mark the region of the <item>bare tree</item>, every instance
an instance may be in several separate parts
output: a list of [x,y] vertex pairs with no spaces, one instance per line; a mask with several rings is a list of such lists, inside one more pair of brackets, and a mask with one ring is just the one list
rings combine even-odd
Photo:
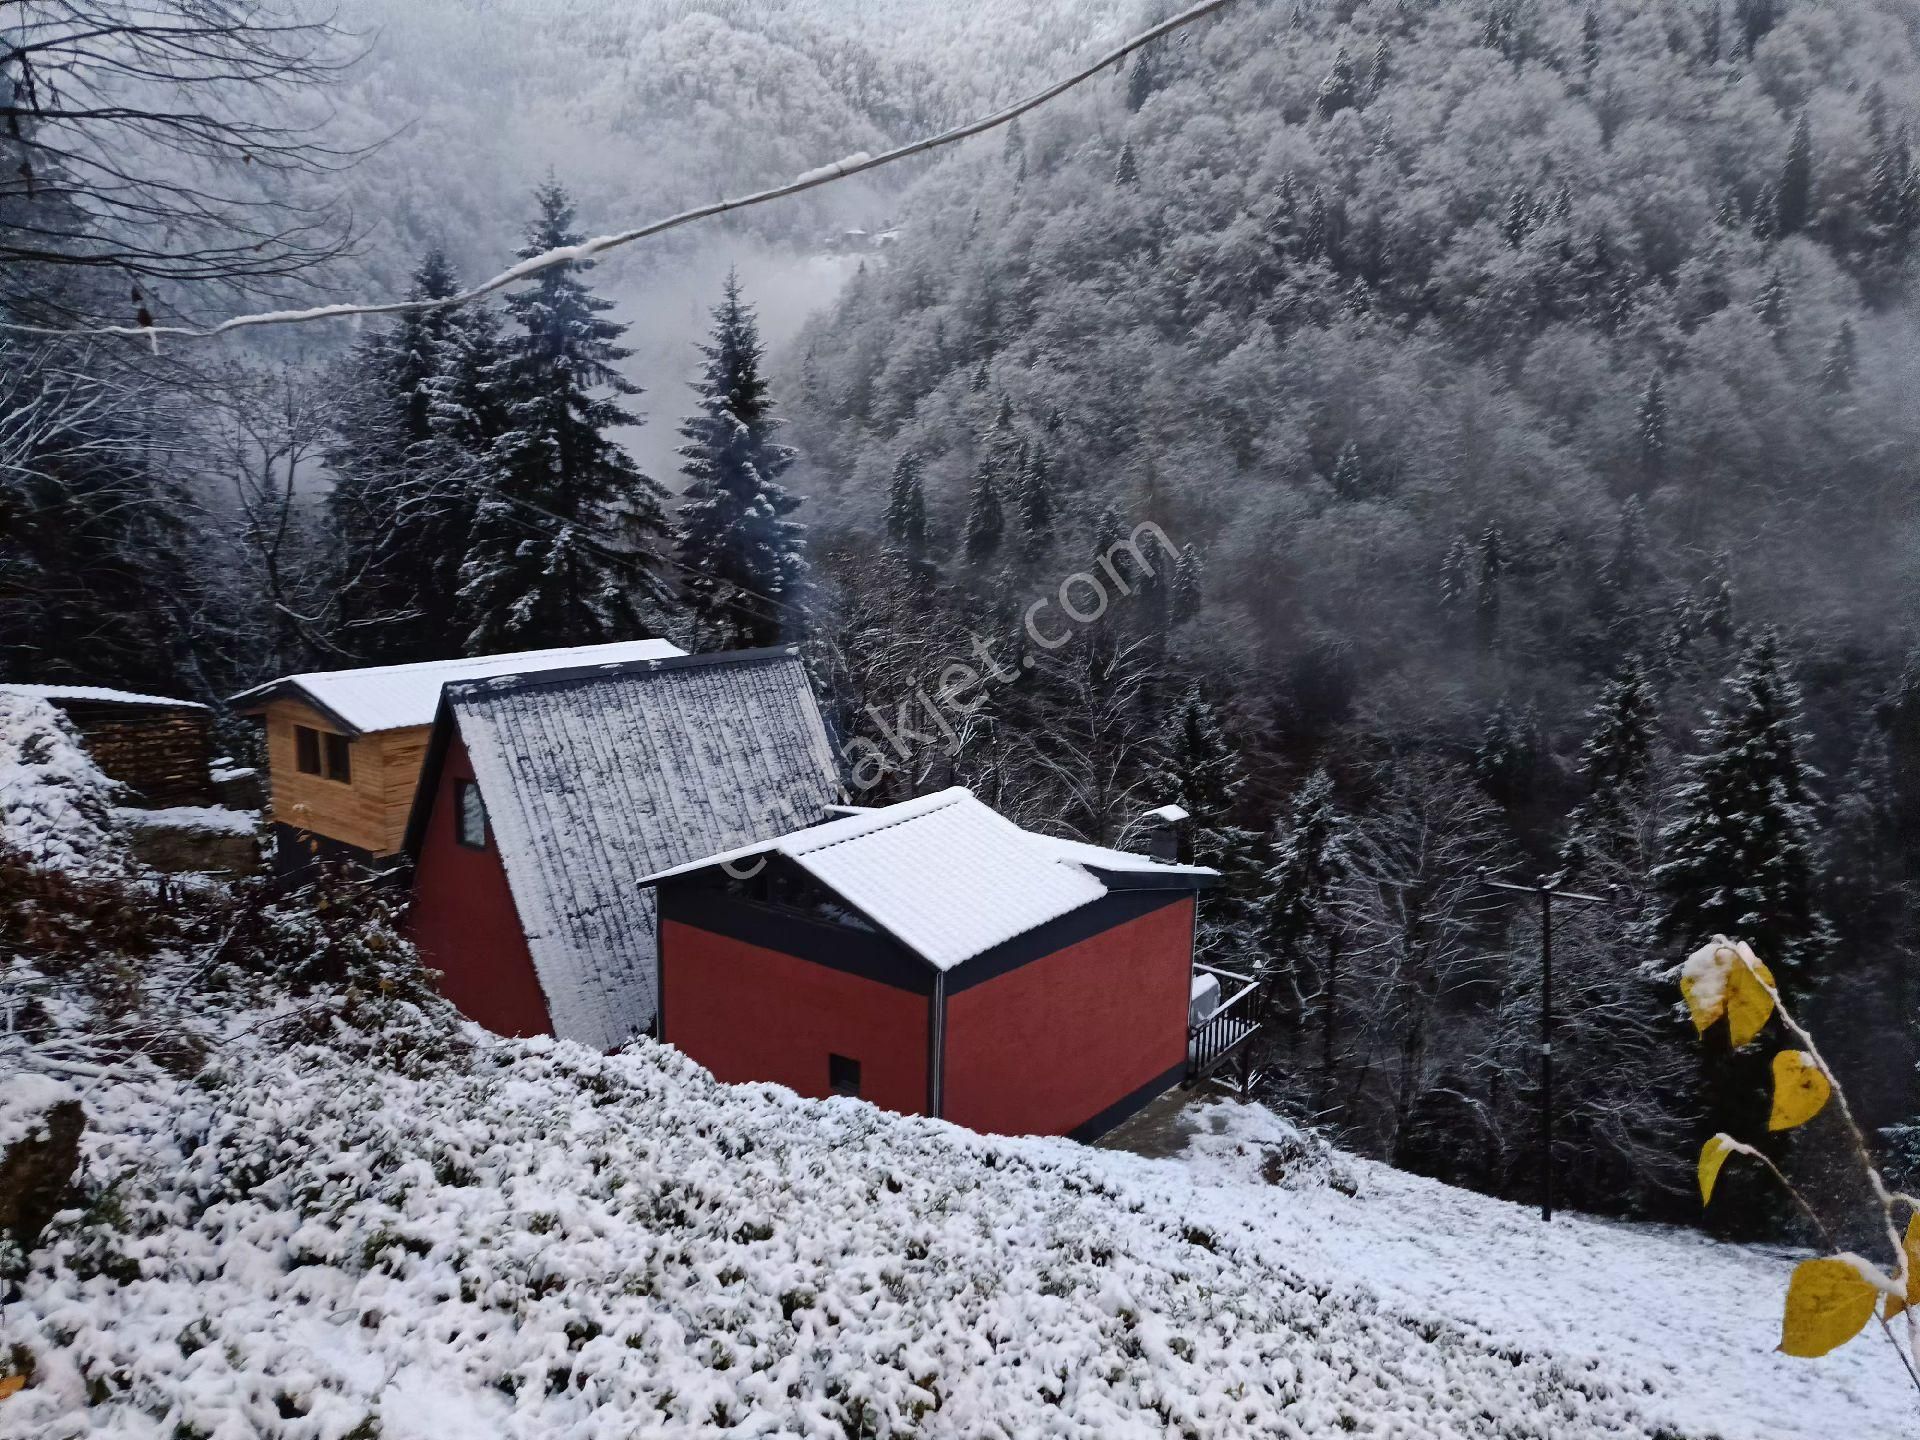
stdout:
[[152,282],[227,281],[250,289],[292,275],[341,252],[349,226],[330,211],[287,200],[287,181],[326,174],[354,158],[317,140],[308,97],[349,63],[342,32],[328,19],[307,19],[256,0],[11,0],[0,12],[0,269],[46,267],[104,272],[133,282],[123,318],[134,319],[149,308]]

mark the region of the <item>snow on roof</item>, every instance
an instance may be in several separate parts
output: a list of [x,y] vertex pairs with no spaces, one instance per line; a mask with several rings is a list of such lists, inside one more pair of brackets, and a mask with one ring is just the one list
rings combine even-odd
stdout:
[[[649,876],[646,883],[727,861],[777,852],[791,860],[935,967],[946,971],[1021,934],[1103,897],[1108,889],[1086,869],[1084,858],[1059,851],[1057,843],[1019,828],[958,786],[926,796],[852,815]],[[1122,854],[1087,845],[1081,849],[1107,857]]]
[[835,760],[800,657],[787,649],[686,657],[602,673],[469,682],[448,686],[447,701],[476,774],[556,1035],[604,1050],[649,1027],[655,1014],[655,903],[637,877],[728,846],[818,821],[841,796]]
[[1060,858],[1074,862],[1092,870],[1129,874],[1159,874],[1190,877],[1199,880],[1218,878],[1220,872],[1210,867],[1164,861],[1144,854],[1100,846],[1056,836],[1032,834],[1031,838]]
[[88,702],[160,707],[206,709],[201,703],[179,698],[139,693],[94,686],[54,684],[10,684],[0,684],[0,692],[54,703],[83,701]]
[[283,677],[232,696],[229,703],[238,708],[260,705],[289,689],[295,690],[352,731],[362,733],[432,724],[443,685],[453,681],[509,676],[603,664],[678,657],[687,653],[667,640],[650,638],[599,645],[564,647],[447,660],[307,673]]

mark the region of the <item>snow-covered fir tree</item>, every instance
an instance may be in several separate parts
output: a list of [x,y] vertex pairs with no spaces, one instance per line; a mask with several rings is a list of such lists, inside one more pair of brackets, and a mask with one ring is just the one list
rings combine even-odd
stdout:
[[1673,799],[1678,815],[1660,835],[1662,859],[1652,874],[1664,898],[1658,933],[1672,947],[1694,946],[1717,933],[1748,940],[1771,965],[1789,1001],[1807,992],[1829,943],[1828,926],[1817,905],[1813,771],[1803,758],[1800,691],[1785,670],[1778,635],[1766,630],[1749,645],[1727,687],[1721,710],[1700,737],[1703,751],[1689,761]]
[[915,451],[904,450],[896,462],[890,481],[884,520],[889,540],[907,560],[918,563],[925,560],[929,544],[928,525],[920,459]]
[[1244,765],[1219,712],[1197,684],[1188,688],[1172,712],[1159,742],[1161,758],[1150,791],[1157,804],[1176,804],[1187,811],[1192,860],[1219,870],[1224,880],[1202,908],[1199,939],[1205,952],[1217,956],[1240,948],[1249,938],[1251,909],[1258,887],[1260,864],[1258,836],[1237,822],[1246,780]]
[[[493,390],[499,358],[498,319],[490,307],[471,306],[408,312],[390,329],[358,344],[346,364],[328,459],[336,481],[327,498],[338,555],[341,645],[345,652],[384,662],[439,658],[459,652],[460,634],[456,624],[461,568],[487,449],[502,429],[501,405]],[[459,293],[459,280],[441,251],[433,250],[415,271],[409,299],[440,299]]]
[[1338,958],[1343,938],[1341,893],[1351,873],[1346,822],[1337,807],[1332,777],[1323,765],[1313,771],[1294,794],[1276,834],[1257,915],[1258,970],[1270,1004],[1282,1018],[1296,1052],[1310,1029],[1316,1038],[1311,1066],[1319,1073],[1323,1096],[1332,1076]]
[[779,483],[796,452],[774,439],[783,422],[774,415],[755,312],[743,297],[736,273],[729,272],[708,340],[700,348],[705,361],[694,387],[700,408],[680,424],[682,471],[687,478],[677,525],[677,548],[685,590],[700,642],[710,648],[752,648],[796,637],[803,631],[804,527],[790,518],[800,499]]
[[[610,641],[665,628],[669,591],[658,574],[667,535],[663,488],[644,474],[609,432],[641,421],[616,398],[640,393],[615,367],[631,353],[618,343],[628,326],[605,317],[613,303],[595,295],[580,277],[592,262],[575,261],[542,270],[527,289],[508,295],[507,309],[519,328],[507,337],[490,386],[506,426],[490,448],[470,542],[460,571],[459,614],[467,653]],[[537,213],[519,253],[523,259],[580,242],[571,199],[551,177],[535,193]]]
[[1628,863],[1639,860],[1649,838],[1644,829],[1658,730],[1658,708],[1651,684],[1637,661],[1629,659],[1608,683],[1586,715],[1590,730],[1579,755],[1579,777],[1584,793],[1571,814],[1561,862],[1573,877],[1601,862]]

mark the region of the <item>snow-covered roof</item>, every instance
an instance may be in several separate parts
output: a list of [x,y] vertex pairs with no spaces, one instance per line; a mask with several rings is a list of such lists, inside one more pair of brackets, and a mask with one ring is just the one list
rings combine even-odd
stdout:
[[[841,797],[836,762],[801,659],[792,648],[678,657],[601,671],[466,681],[447,686],[446,705],[474,768],[555,1032],[559,1037],[606,1049],[649,1027],[655,1012],[655,902],[638,877],[718,849],[770,836],[822,819]],[[415,813],[414,851],[425,805]]]
[[86,702],[158,707],[202,709],[208,708],[198,702],[172,697],[146,694],[93,686],[56,684],[9,684],[0,684],[0,692],[54,703],[69,702]]
[[658,872],[645,878],[646,884],[715,865],[771,854],[783,855],[937,969],[946,971],[1017,936],[1104,897],[1109,891],[1092,869],[1121,870],[1126,860],[1200,880],[1216,873],[1199,867],[1160,866],[1145,857],[1038,836],[1002,817],[960,786],[890,806],[864,811]]
[[1219,877],[1220,872],[1210,867],[1164,861],[1145,854],[1100,846],[1061,837],[1033,834],[1032,838],[1059,858],[1072,861],[1092,870],[1125,874],[1154,874],[1186,877],[1201,881],[1212,881]]
[[291,690],[355,734],[432,724],[443,685],[453,681],[529,674],[562,669],[679,657],[687,653],[667,640],[650,638],[589,646],[564,647],[437,661],[306,673],[279,678],[233,696],[228,703],[239,709],[257,708]]

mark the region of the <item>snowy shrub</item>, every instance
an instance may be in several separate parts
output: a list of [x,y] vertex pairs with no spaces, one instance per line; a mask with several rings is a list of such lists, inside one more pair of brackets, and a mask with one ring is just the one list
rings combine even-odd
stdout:
[[124,856],[124,839],[112,816],[123,789],[98,769],[64,716],[44,699],[0,692],[0,841],[22,850],[44,865],[77,870],[110,870]]

